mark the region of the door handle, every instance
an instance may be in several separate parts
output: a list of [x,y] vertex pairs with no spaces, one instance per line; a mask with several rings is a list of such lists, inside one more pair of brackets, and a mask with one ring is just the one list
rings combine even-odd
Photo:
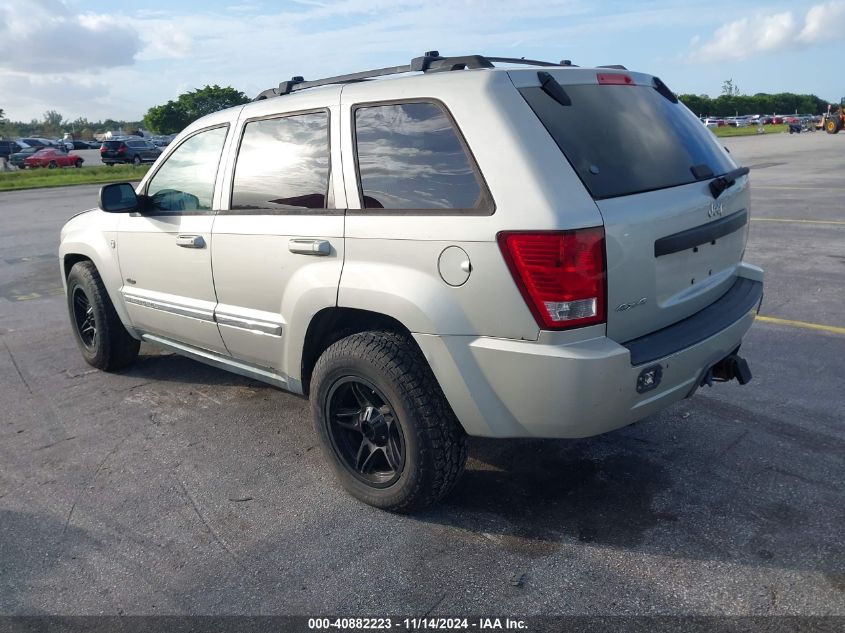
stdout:
[[317,256],[327,256],[331,254],[331,245],[329,241],[316,239],[290,239],[288,248],[290,252],[298,254]]
[[177,245],[186,248],[195,248],[199,249],[205,247],[205,241],[201,235],[177,235],[176,240]]

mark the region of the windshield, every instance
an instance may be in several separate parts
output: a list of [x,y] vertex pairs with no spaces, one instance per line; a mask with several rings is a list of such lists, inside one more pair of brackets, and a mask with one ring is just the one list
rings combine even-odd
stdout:
[[540,87],[521,88],[521,93],[572,165],[594,198],[608,198],[692,183],[697,180],[721,175],[735,168],[734,163],[709,130],[680,102],[674,103],[650,86],[584,85],[564,85],[563,89],[571,101],[571,105],[563,105],[551,97]]

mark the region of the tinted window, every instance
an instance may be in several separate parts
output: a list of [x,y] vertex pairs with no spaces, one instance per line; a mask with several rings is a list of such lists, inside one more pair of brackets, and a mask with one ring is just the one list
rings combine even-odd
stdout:
[[691,169],[696,166],[698,173],[724,174],[735,167],[711,133],[682,103],[673,103],[652,87],[644,86],[592,85],[564,85],[564,89],[571,101],[571,105],[561,105],[538,87],[519,90],[552,136],[594,198],[605,198],[687,184],[697,181]]
[[325,208],[329,176],[328,113],[320,112],[249,122],[245,126],[235,170],[231,209],[256,209],[297,207],[302,208]]
[[169,211],[211,210],[215,181],[223,145],[229,128],[221,127],[200,132],[184,141],[167,159],[148,184],[147,195],[152,197],[154,206],[159,209]]
[[121,141],[104,141],[102,145],[104,147],[108,149],[118,149],[122,143]]
[[413,209],[474,209],[485,205],[485,198],[466,152],[450,119],[439,105],[431,103],[406,103],[356,108],[355,119],[359,175],[364,208]]

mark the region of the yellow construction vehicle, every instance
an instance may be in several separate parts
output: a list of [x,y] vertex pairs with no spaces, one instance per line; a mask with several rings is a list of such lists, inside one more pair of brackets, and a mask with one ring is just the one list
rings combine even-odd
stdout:
[[845,127],[845,98],[842,98],[839,106],[829,106],[828,111],[825,115],[823,121],[823,129],[830,134],[835,134]]

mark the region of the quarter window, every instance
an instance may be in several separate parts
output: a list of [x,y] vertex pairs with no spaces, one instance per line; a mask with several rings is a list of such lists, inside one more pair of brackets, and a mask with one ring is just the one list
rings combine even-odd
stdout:
[[150,181],[147,191],[156,209],[167,211],[176,211],[211,210],[217,171],[228,127],[218,127],[201,132],[187,139],[171,154]]
[[404,103],[361,107],[355,109],[355,125],[359,176],[364,208],[407,209],[478,209],[488,205],[469,157],[449,117],[439,105],[432,103]]
[[317,112],[249,122],[245,126],[235,170],[231,206],[232,210],[292,208],[325,208],[328,187],[330,163],[329,158],[328,112]]

